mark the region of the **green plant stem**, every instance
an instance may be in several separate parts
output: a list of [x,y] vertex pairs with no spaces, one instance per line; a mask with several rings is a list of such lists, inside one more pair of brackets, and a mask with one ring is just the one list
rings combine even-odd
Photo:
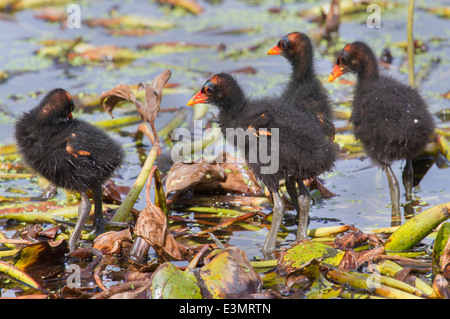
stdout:
[[121,222],[125,221],[130,213],[144,186],[148,178],[148,176],[152,168],[157,157],[158,148],[153,146],[136,180],[128,194],[110,221]]

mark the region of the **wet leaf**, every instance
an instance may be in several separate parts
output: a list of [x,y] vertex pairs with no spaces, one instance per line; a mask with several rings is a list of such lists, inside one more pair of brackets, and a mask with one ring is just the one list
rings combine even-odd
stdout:
[[41,289],[40,285],[30,276],[18,268],[8,263],[1,261],[0,262],[0,273],[2,273],[15,280],[16,280],[25,285],[39,290]]
[[140,213],[135,225],[134,232],[136,235],[144,239],[156,252],[161,259],[165,261],[171,258],[178,260],[184,259],[192,253],[186,246],[178,243],[168,229],[167,220],[166,216],[162,210],[162,209],[152,203],[149,198],[149,193],[151,181],[153,174],[150,174],[146,189],[147,195],[147,204],[144,210]]
[[206,289],[202,289],[203,295],[207,298],[219,299],[242,298],[251,294],[261,292],[262,285],[262,281],[258,273],[254,270],[243,251],[235,247],[228,247],[217,255],[207,264],[198,271],[197,276],[200,285]]
[[16,254],[15,258],[15,266],[20,269],[24,271],[28,271],[35,267],[44,267],[49,265],[61,263],[64,259],[64,254],[68,252],[68,247],[66,241],[62,240],[59,240],[54,242],[42,241],[28,245],[24,247]]
[[43,285],[45,278],[54,276],[60,273],[63,273],[65,269],[64,263],[65,259],[65,254],[69,252],[68,246],[66,240],[59,240],[54,242],[42,241],[28,245],[19,250],[19,251],[14,258],[15,261],[14,266],[23,271]]
[[382,243],[375,235],[369,234],[364,233],[360,231],[352,231],[335,239],[335,241],[336,247],[341,249],[346,248],[353,248],[353,247],[361,245],[368,241],[372,242],[372,243],[377,245],[381,245]]
[[428,209],[415,216],[414,216],[398,228],[388,239],[385,243],[384,246],[387,251],[401,251],[410,249],[429,234],[441,223],[450,217],[450,203],[444,203],[446,204],[441,204]]
[[325,264],[329,264],[337,267],[341,261],[345,253],[341,251],[324,244],[312,241],[301,241],[301,242],[281,253],[278,259],[277,273],[284,275],[295,271],[301,268],[315,258]]
[[445,299],[450,299],[449,283],[448,282],[442,275],[438,274],[434,279],[432,287],[433,289],[434,296],[438,298]]
[[152,299],[202,299],[202,298],[196,277],[191,272],[184,272],[175,267],[171,262],[165,262],[154,272],[151,278],[151,284],[150,288]]
[[329,281],[321,274],[317,278],[312,284],[306,296],[309,299],[325,299],[334,298],[338,297],[343,290],[344,286],[335,284]]
[[224,169],[218,164],[210,164],[205,161],[198,163],[186,163],[182,162],[176,163],[171,167],[168,173],[165,185],[166,189],[166,194],[169,194],[173,192],[178,192],[186,189],[190,187],[193,187],[200,183],[211,183],[215,181],[225,182],[227,176]]
[[132,237],[131,233],[129,229],[125,229],[121,231],[110,231],[102,234],[98,236],[94,241],[92,247],[100,250],[104,255],[108,255],[121,254],[123,247],[126,243],[132,243]]

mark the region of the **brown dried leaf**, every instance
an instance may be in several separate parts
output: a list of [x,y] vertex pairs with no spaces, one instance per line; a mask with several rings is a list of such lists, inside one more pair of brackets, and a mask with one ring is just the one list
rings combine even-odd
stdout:
[[103,196],[104,200],[111,202],[120,203],[122,202],[121,195],[122,194],[126,194],[130,191],[130,187],[126,186],[120,186],[116,185],[113,181],[109,180],[103,185]]
[[25,272],[40,283],[48,276],[52,276],[56,273],[64,271],[64,260],[65,254],[69,251],[67,243],[64,239],[52,242],[42,241],[31,244],[24,247],[16,254],[14,266]]
[[144,89],[145,91],[145,105],[137,105],[139,114],[140,114],[143,120],[149,123],[153,123],[159,111],[162,97],[162,92],[165,84],[167,83],[171,76],[171,71],[167,69],[157,76],[154,79],[151,84],[145,83],[139,83],[138,87],[138,91]]
[[342,270],[345,271],[353,270],[357,269],[359,265],[355,252],[352,250],[345,250],[345,253],[338,267]]
[[180,162],[173,165],[168,173],[165,186],[166,186],[166,194],[183,190],[201,183],[210,183],[216,181],[224,182],[227,178],[227,175],[222,167],[218,164],[210,164],[204,161],[197,163],[186,163]]
[[128,242],[131,243],[132,239],[131,231],[129,229],[125,229],[121,231],[111,231],[104,233],[100,235],[94,240],[93,244],[93,248],[99,249],[103,254],[107,255],[120,254],[122,250],[124,243]]
[[368,235],[360,231],[355,231],[357,232],[350,232],[346,234],[340,236],[336,238],[334,242],[337,248],[351,248],[360,245],[366,241],[368,240]]
[[141,237],[153,247],[157,254],[163,261],[168,261],[168,256],[180,261],[190,254],[190,250],[186,247],[178,243],[174,238],[167,227],[166,217],[161,209],[150,202],[148,202],[146,208],[141,212],[137,221],[136,222],[134,231],[136,235]]
[[144,210],[140,214],[135,224],[134,233],[142,238],[151,245],[161,259],[168,262],[168,257],[178,260],[181,260],[190,255],[191,251],[185,246],[177,242],[167,227],[167,219],[162,209],[152,203],[149,198],[151,181],[156,167],[154,167],[149,175],[146,191],[147,193],[147,204]]
[[103,93],[100,97],[100,102],[107,113],[112,117],[113,117],[112,111],[117,104],[122,101],[128,101],[136,104],[136,103],[140,104],[141,102],[137,100],[134,94],[130,89],[128,85],[124,84],[120,84],[112,89]]
[[368,262],[373,260],[377,258],[385,252],[385,250],[383,246],[381,246],[369,250],[356,253],[356,257],[358,265],[360,265],[364,263],[364,262]]
[[381,245],[382,243],[380,239],[373,234],[367,234],[362,232],[358,230],[356,230],[343,235],[336,238],[334,242],[337,248],[350,248],[361,245],[366,242],[368,242],[376,246]]
[[[212,191],[219,191],[225,193],[243,194],[255,196],[264,196],[262,189],[254,175],[251,171],[247,169],[245,164],[236,163],[235,159],[231,159],[229,153],[222,153],[217,156],[224,158],[220,161],[211,163],[206,162],[194,163],[185,163],[181,162],[173,165],[168,174],[166,181],[166,194],[173,192],[177,192],[174,196],[170,196],[172,202],[175,201],[177,196],[184,190],[190,187],[197,193],[209,193]],[[231,162],[226,162],[227,159]]]
[[433,291],[436,297],[443,299],[450,299],[450,292],[448,287],[449,285],[448,281],[441,275],[439,274],[435,276],[432,286],[433,290]]
[[317,178],[312,178],[303,181],[306,187],[307,186],[308,188],[309,185],[310,190],[315,189],[317,189],[320,193],[323,198],[331,198],[336,196],[336,194],[332,192],[324,186],[322,182]]
[[59,226],[52,227],[42,231],[37,236],[44,237],[51,239],[55,239],[57,234],[59,233],[62,227],[61,225],[57,225]]

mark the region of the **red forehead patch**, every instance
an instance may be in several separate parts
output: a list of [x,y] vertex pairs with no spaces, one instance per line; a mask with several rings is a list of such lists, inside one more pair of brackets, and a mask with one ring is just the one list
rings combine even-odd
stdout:
[[351,51],[352,45],[351,44],[347,44],[344,48],[343,51],[350,53]]
[[219,76],[217,75],[215,75],[211,77],[208,81],[209,82],[214,83],[212,84],[217,84],[219,80]]
[[71,94],[70,96],[70,92],[69,94],[66,90],[65,92],[66,96],[67,96],[69,101],[73,100],[72,99]]

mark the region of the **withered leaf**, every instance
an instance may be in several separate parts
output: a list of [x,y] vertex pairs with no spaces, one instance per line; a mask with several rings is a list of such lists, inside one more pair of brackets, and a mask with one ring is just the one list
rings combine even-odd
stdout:
[[344,271],[354,270],[358,268],[359,264],[355,255],[355,252],[352,250],[345,250],[345,253],[340,263],[339,264],[338,268]]
[[135,225],[134,232],[136,235],[142,238],[151,245],[157,254],[162,260],[166,261],[170,258],[181,260],[190,255],[191,251],[185,246],[178,243],[168,229],[166,216],[161,208],[153,204],[149,198],[151,181],[156,167],[154,167],[150,173],[149,176],[146,189],[147,197],[147,204],[143,211],[140,213]]
[[162,97],[162,91],[165,85],[171,77],[171,71],[167,69],[157,76],[154,79],[151,84],[145,83],[139,83],[138,90],[145,90],[145,103],[143,106],[142,104],[138,105],[138,111],[141,116],[143,120],[149,123],[153,123],[159,111]]
[[439,298],[444,299],[450,299],[450,292],[448,286],[449,286],[448,281],[441,275],[439,274],[435,276],[432,286],[434,294]]
[[138,219],[136,222],[134,231],[136,235],[141,237],[150,244],[161,259],[167,261],[169,256],[177,260],[181,260],[190,254],[190,250],[183,245],[178,243],[168,229],[165,215],[161,209],[150,202],[148,202],[146,207],[140,214]]
[[64,262],[65,254],[69,251],[67,243],[64,239],[52,242],[42,241],[31,244],[24,247],[18,252],[14,258],[15,261],[14,266],[28,274],[39,282],[41,282],[45,277],[54,275],[56,273],[65,271]]
[[117,104],[122,101],[127,101],[131,102],[135,104],[140,102],[136,100],[134,93],[130,90],[129,86],[125,84],[120,84],[112,89],[103,93],[100,97],[100,102],[107,113],[112,117],[113,117],[112,111]]
[[166,194],[183,190],[189,187],[192,187],[200,183],[207,183],[215,181],[225,182],[227,175],[222,167],[218,164],[210,164],[204,161],[198,163],[188,163],[180,162],[173,165],[168,173],[165,186],[166,186]]
[[174,164],[171,168],[167,176],[166,183],[166,193],[168,196],[171,192],[175,192],[175,196],[170,196],[172,202],[176,200],[177,196],[184,190],[192,187],[196,193],[206,193],[214,191],[220,191],[224,193],[245,194],[247,195],[260,196],[264,195],[260,185],[251,171],[247,169],[245,164],[235,163],[235,161],[230,162],[226,162],[230,153],[222,153],[217,156],[223,158],[223,160],[210,163],[204,161],[197,163],[190,163],[182,162]]
[[337,248],[350,248],[354,247],[363,243],[368,239],[368,235],[360,231],[356,231],[354,232],[350,232],[346,234],[340,236],[336,238],[334,242],[335,242]]
[[235,247],[228,247],[216,256],[196,273],[202,291],[202,295],[208,298],[218,299],[231,298],[242,298],[254,293],[261,293],[262,284],[262,280],[258,274],[253,268],[247,258],[245,252]]
[[359,265],[363,264],[364,262],[368,262],[373,260],[377,258],[385,252],[385,248],[382,246],[378,247],[376,247],[374,248],[369,250],[356,253],[356,259]]
[[382,244],[380,240],[375,235],[371,234],[367,234],[362,232],[358,230],[356,230],[343,235],[336,238],[334,242],[335,242],[337,248],[351,248],[362,244],[366,242],[366,241],[369,242],[374,245],[377,246]]
[[123,245],[128,242],[128,243],[132,243],[132,237],[131,233],[129,229],[125,229],[121,231],[111,231],[104,233],[100,235],[94,240],[93,244],[93,248],[99,249],[104,255],[108,255],[119,254],[122,252]]
[[103,196],[104,200],[111,202],[122,203],[121,194],[126,194],[130,191],[130,187],[126,186],[120,186],[116,185],[113,181],[109,180],[103,185]]

